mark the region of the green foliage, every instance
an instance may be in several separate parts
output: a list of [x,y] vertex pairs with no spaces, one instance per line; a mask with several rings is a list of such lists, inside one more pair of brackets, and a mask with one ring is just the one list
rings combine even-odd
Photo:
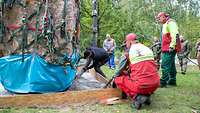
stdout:
[[[127,34],[131,32],[135,32],[141,39],[139,40],[143,42],[147,45],[151,44],[154,36],[159,37],[161,25],[154,19],[158,12],[164,11],[170,14],[171,18],[176,20],[178,24],[180,31],[185,37],[191,41],[194,47],[197,39],[200,35],[199,28],[200,30],[200,11],[199,13],[200,8],[199,3],[194,0],[176,0],[178,1],[170,0],[98,0],[99,17],[98,18],[99,30],[98,43],[100,47],[101,47],[107,33],[114,33],[115,38],[117,45],[121,45],[124,40],[124,38]],[[92,36],[92,27],[91,29],[92,23],[92,0],[82,0],[81,5],[81,40],[82,48],[86,47],[85,45],[89,46]],[[194,57],[194,51],[193,54]]]

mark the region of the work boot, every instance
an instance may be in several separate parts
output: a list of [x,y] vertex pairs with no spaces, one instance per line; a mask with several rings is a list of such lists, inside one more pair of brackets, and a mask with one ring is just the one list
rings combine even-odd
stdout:
[[138,111],[142,106],[142,105],[139,101],[135,100],[134,101],[132,104]]
[[185,75],[186,73],[185,72],[181,72],[181,74]]
[[142,104],[146,104],[150,105],[150,100],[148,100],[148,97],[144,95],[137,95],[134,101],[133,100],[133,104],[138,111],[142,106]]
[[175,86],[177,86],[176,82],[168,82],[167,84],[171,86],[177,87]]
[[177,87],[177,84],[168,84],[168,85],[173,87]]
[[168,86],[165,84],[160,84],[160,88],[166,88]]
[[139,100],[140,103],[143,104],[148,100],[148,97],[144,95],[138,95],[137,100]]
[[147,96],[147,99],[144,104],[146,105],[150,105],[151,103],[151,101],[150,96]]

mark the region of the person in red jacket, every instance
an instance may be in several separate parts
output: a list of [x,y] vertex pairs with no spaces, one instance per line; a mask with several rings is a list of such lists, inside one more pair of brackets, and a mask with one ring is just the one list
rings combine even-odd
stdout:
[[177,74],[175,63],[175,57],[176,53],[180,52],[181,48],[181,45],[179,37],[178,27],[176,23],[173,19],[170,18],[168,14],[164,12],[160,12],[157,16],[157,18],[162,25],[162,29],[161,44],[161,48],[162,54],[161,58],[162,60],[161,64],[162,72],[162,76],[160,80],[160,87],[166,87],[167,85],[176,86],[176,72]]
[[154,58],[152,50],[144,45],[138,42],[136,34],[132,33],[131,33],[126,36],[126,47],[127,47],[129,51],[128,50],[127,60],[129,60],[127,63],[129,62],[130,73],[129,74],[123,71],[120,74],[120,75],[115,78],[114,82],[118,88],[119,88],[124,92],[130,97],[132,98],[132,104],[136,109],[140,109],[141,108],[143,104],[145,104],[149,105],[151,101],[150,102],[150,97],[153,92],[159,87],[160,83],[160,78],[157,69],[157,67],[154,61]]

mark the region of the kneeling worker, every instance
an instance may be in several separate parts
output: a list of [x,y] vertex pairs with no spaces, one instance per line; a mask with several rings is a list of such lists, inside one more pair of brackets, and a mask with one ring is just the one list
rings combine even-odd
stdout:
[[136,34],[132,33],[131,33],[126,36],[126,47],[129,49],[127,59],[129,62],[130,74],[122,73],[117,77],[115,78],[114,82],[118,88],[119,88],[124,92],[131,98],[133,103],[132,104],[136,109],[140,109],[143,103],[149,105],[151,101],[150,102],[150,97],[153,92],[159,87],[160,83],[160,79],[159,75],[157,71],[157,67],[154,61],[154,58],[152,50],[151,50],[147,47],[137,41],[137,37]]

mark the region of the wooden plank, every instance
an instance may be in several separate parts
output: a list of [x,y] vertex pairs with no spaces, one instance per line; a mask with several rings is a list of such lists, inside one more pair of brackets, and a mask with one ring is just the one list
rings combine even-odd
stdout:
[[[104,89],[87,90],[77,91],[69,91],[56,93],[42,94],[23,94],[19,95],[11,96],[0,97],[0,108],[4,108],[17,107],[17,108],[22,107],[54,107],[72,105],[81,104],[85,104],[90,103],[99,102],[102,100],[115,97],[120,97],[121,93],[122,92],[118,89],[111,88],[108,88]],[[104,83],[107,83],[107,79],[104,78],[104,77],[97,75],[99,73],[97,73],[93,70],[88,71],[93,75],[94,75],[97,80]]]
[[109,88],[105,89],[92,90],[76,91],[69,91],[57,93],[43,94],[32,94],[20,95],[4,97],[0,97],[0,108],[17,107],[51,107],[64,106],[78,104],[84,104],[94,102],[98,102],[103,99],[115,97],[119,97],[121,95],[121,91],[118,89]]
[[119,97],[111,97],[113,98],[104,99],[99,102],[100,104],[104,105],[108,105],[119,104],[127,102],[127,99],[122,99]]

